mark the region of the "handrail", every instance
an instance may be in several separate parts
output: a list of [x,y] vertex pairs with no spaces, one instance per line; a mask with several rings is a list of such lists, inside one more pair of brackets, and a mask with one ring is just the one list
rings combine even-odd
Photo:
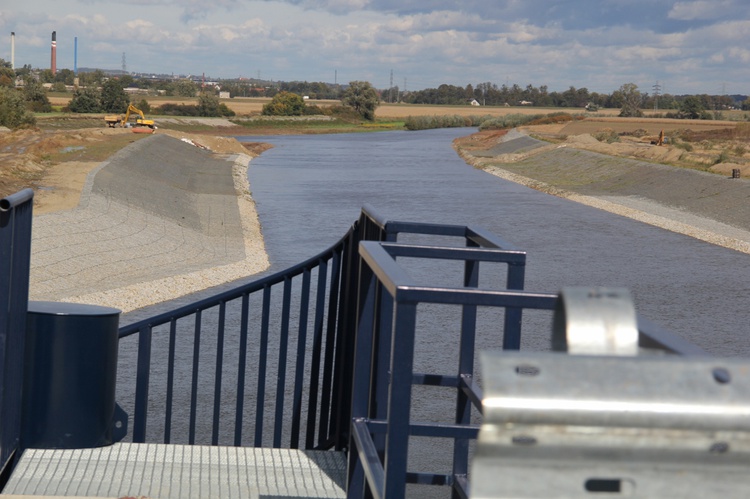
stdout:
[[136,333],[144,327],[153,327],[169,323],[171,320],[188,316],[200,310],[217,306],[223,302],[241,297],[243,294],[257,292],[267,287],[282,283],[284,279],[301,275],[305,271],[315,266],[322,260],[330,258],[334,253],[352,233],[354,225],[344,236],[331,247],[300,263],[255,281],[235,287],[212,296],[182,306],[176,309],[166,312],[120,327],[119,332],[119,339],[125,338]]

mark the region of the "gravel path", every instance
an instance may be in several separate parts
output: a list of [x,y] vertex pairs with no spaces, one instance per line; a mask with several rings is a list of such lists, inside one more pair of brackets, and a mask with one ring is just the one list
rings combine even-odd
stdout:
[[[466,160],[497,176],[585,204],[735,250],[750,253],[750,181],[743,179],[733,179],[710,173],[606,155],[568,147],[560,147],[550,150],[549,145],[536,140],[539,153],[533,155],[534,139],[515,132],[506,136],[506,140],[492,148],[489,155],[480,154]],[[509,163],[493,161],[493,157],[520,151],[533,152],[523,160]]]
[[117,307],[125,312],[221,284],[264,270],[268,265],[259,225],[247,183],[247,167],[251,157],[243,155],[220,157],[165,135],[155,135],[124,148],[90,174],[77,209],[35,217],[32,243],[30,299],[80,302]]

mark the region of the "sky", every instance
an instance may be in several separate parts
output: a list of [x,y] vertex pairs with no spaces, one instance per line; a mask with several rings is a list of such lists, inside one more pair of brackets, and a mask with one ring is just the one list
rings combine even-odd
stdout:
[[500,85],[547,86],[550,92],[585,87],[591,92],[610,93],[625,83],[635,83],[642,92],[653,93],[657,84],[662,94],[750,94],[750,0],[556,0],[12,0],[0,1],[0,58],[11,61],[11,32],[15,32],[15,65],[49,69],[51,32],[57,31],[57,68],[74,69],[74,38],[78,40],[77,66],[122,70],[124,60],[128,72],[203,75],[208,79],[245,77],[277,81],[320,81],[339,84],[362,79],[384,90],[392,84],[403,90],[431,89],[445,83],[462,87],[488,82]]

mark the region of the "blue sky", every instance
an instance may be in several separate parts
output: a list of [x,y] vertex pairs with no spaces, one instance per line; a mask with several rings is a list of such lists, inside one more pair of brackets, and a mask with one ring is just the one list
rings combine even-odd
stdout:
[[461,86],[486,82],[541,86],[561,92],[571,86],[609,93],[630,81],[649,93],[657,82],[669,93],[750,94],[750,2],[746,0],[690,0],[686,1],[640,0],[461,0],[34,0],[0,0],[0,58],[11,60],[10,32],[16,33],[15,65],[49,68],[51,31],[57,31],[57,68],[74,68],[74,38],[78,36],[78,66],[120,69],[124,52],[128,71],[205,75],[214,78],[257,77],[273,80],[339,81],[367,80],[380,89],[389,87],[392,70],[394,84],[412,91],[446,83]]

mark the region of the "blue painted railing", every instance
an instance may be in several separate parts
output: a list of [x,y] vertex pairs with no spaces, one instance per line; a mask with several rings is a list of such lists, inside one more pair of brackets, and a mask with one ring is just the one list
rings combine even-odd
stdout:
[[0,477],[4,476],[12,466],[14,455],[19,446],[20,432],[25,326],[28,303],[33,194],[32,189],[26,189],[0,200],[0,374],[2,381],[0,385]]
[[[520,349],[523,310],[553,310],[558,295],[524,291],[525,254],[499,238],[479,229],[463,226],[386,221],[366,207],[346,235],[331,248],[287,270],[179,308],[120,328],[119,388],[136,387],[118,395],[118,402],[131,413],[132,423],[128,438],[135,442],[152,442],[345,450],[349,455],[348,497],[404,498],[407,484],[450,486],[453,497],[468,497],[469,442],[477,437],[482,394],[474,374],[479,314],[488,309],[501,311],[490,325],[494,348]],[[11,463],[18,445],[24,329],[27,306],[31,224],[31,192],[25,191],[0,201],[0,304],[0,341],[2,369],[2,426],[0,448],[3,463]],[[438,348],[455,350],[456,365],[438,365],[440,373],[415,371],[418,324],[431,303],[460,309],[454,344]],[[413,471],[409,458],[413,438],[447,439],[452,445],[450,472]],[[414,421],[414,388],[424,386],[451,392],[452,407],[448,421]],[[698,348],[639,317],[640,345],[688,355],[704,353]],[[459,262],[459,284],[436,283],[444,272],[428,273],[427,283],[411,276],[407,261]]]

